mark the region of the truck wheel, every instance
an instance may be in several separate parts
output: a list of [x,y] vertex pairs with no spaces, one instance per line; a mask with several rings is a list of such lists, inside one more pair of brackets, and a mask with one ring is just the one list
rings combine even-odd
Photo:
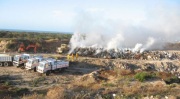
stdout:
[[61,71],[64,71],[65,69],[66,68],[62,68]]
[[21,66],[21,69],[25,69],[25,66]]
[[46,74],[46,76],[49,76],[50,72],[51,71],[47,71]]
[[61,72],[63,70],[60,68],[59,67],[58,72]]
[[36,66],[34,69],[34,72],[36,72]]
[[4,66],[8,66],[9,65],[7,61],[6,63],[5,61]]
[[3,63],[0,63],[1,68],[3,65]]

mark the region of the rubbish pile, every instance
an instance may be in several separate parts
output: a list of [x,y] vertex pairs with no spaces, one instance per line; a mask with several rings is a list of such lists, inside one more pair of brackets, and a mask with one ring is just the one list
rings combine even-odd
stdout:
[[175,52],[159,51],[146,51],[142,52],[138,51],[133,51],[129,49],[116,49],[106,50],[102,48],[77,48],[73,50],[72,54],[78,53],[77,54],[80,56],[90,57],[99,58],[116,59],[118,58],[123,59],[127,59],[144,60],[157,60],[168,59],[172,60],[179,59],[180,57],[180,55],[179,54]]

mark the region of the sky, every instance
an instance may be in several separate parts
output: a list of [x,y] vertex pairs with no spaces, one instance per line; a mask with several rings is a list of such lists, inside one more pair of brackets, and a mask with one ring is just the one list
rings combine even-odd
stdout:
[[[49,31],[70,32],[74,32],[83,27],[83,24],[87,24],[85,26],[89,26],[97,23],[88,24],[85,23],[90,23],[93,19],[103,26],[106,25],[108,28],[108,25],[113,24],[113,25],[121,23],[124,25],[130,24],[139,26],[143,25],[148,22],[147,27],[152,27],[157,25],[151,24],[153,21],[157,21],[159,27],[160,26],[167,23],[161,23],[168,20],[163,20],[164,16],[172,18],[168,14],[178,17],[180,16],[180,0],[0,0],[0,29],[11,29],[28,30]],[[173,23],[178,20],[174,20]],[[178,26],[180,22],[177,22]],[[171,29],[171,27],[166,30]]]

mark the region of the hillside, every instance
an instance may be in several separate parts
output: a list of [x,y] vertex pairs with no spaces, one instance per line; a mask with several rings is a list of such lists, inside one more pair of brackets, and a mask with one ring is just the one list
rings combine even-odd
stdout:
[[[24,44],[26,48],[29,44],[36,44],[38,47],[37,52],[55,52],[56,48],[56,47],[60,46],[61,43],[68,43],[70,38],[71,38],[72,34],[62,33],[39,32],[25,32],[19,31],[21,32],[13,31],[0,31],[0,52],[5,52],[3,51],[9,52],[13,52],[17,51],[21,43],[25,43]],[[31,50],[30,52],[32,52]]]

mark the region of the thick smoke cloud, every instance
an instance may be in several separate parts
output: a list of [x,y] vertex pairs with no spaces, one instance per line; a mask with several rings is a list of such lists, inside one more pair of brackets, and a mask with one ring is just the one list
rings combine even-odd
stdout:
[[74,48],[79,47],[86,47],[103,48],[108,50],[111,49],[121,49],[130,48],[133,52],[140,50],[141,52],[145,50],[157,49],[161,49],[166,42],[176,42],[180,40],[180,16],[179,7],[157,7],[156,9],[152,9],[148,10],[147,11],[145,19],[137,24],[132,23],[121,20],[115,21],[106,17],[102,15],[92,13],[87,11],[82,11],[84,12],[79,15],[78,14],[77,20],[76,29],[70,41],[71,49],[70,53]]

